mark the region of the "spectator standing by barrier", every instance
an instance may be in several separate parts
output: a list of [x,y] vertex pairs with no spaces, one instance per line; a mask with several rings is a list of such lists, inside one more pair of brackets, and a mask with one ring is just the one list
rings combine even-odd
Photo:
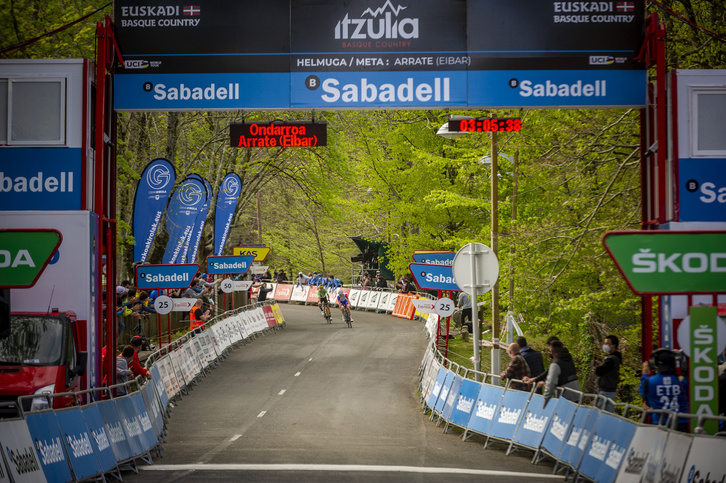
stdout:
[[[543,385],[539,383],[545,381],[547,377],[548,373],[548,369],[543,368],[542,372],[537,375],[533,377],[529,378],[525,382],[531,382],[538,383],[538,386],[540,389]],[[550,357],[552,357],[551,349],[550,348],[551,344],[555,341],[559,341],[559,338],[556,336],[549,336],[546,342],[547,347]],[[569,352],[565,346],[564,350],[569,353]],[[532,374],[537,374],[536,372],[532,372]]]
[[267,284],[265,283],[261,283],[258,290],[257,295],[257,302],[262,302],[266,300],[267,296],[272,289],[271,288],[267,288]]
[[210,317],[210,311],[203,312],[202,308],[203,304],[203,299],[197,299],[189,314],[190,320],[190,331],[198,333],[202,330],[205,323]]
[[308,279],[309,278],[302,273],[304,272],[299,272],[297,277],[296,280],[296,286],[298,287],[302,287],[303,285],[307,285]]
[[[620,381],[620,368],[622,364],[622,355],[618,350],[619,340],[617,336],[613,335],[608,335],[604,340],[602,349],[605,354],[602,364],[595,367],[595,374],[599,377],[598,381],[599,395],[615,401],[617,388]],[[601,401],[604,411],[614,412],[614,405],[605,399]]]
[[[686,378],[680,378],[676,373],[676,356],[674,352],[666,348],[657,349],[652,355],[650,362],[643,362],[640,391],[646,409],[663,410],[684,413],[688,413],[689,409],[688,400],[688,384]],[[652,414],[651,419],[651,424],[666,424],[668,415],[663,414]],[[687,431],[688,422],[687,418],[679,418],[677,425],[678,431]],[[650,374],[651,369],[655,369],[655,375]]]
[[520,348],[520,353],[529,367],[531,375],[537,375],[541,374],[545,371],[541,352],[534,349],[529,346],[525,337],[523,336],[518,336],[515,341]]
[[141,349],[143,341],[140,336],[135,336],[131,338],[130,345],[133,347],[134,351],[132,358],[130,367],[134,377],[141,375],[142,376],[149,380],[153,378],[152,377],[151,372],[141,366],[139,358],[138,353]]
[[[578,391],[582,391],[577,377],[576,370],[572,357],[561,341],[556,340],[551,342],[550,347],[550,352],[553,360],[548,369],[546,378],[544,382],[538,382],[538,387],[541,383],[544,387],[544,405],[556,392],[556,387],[569,388]],[[570,391],[563,391],[563,397],[574,402],[578,402],[578,396]]]
[[472,320],[472,304],[470,296],[465,292],[460,292],[457,305],[461,312],[461,325],[462,329],[464,326],[468,327],[468,331],[473,333]]
[[381,275],[380,271],[376,273],[376,288],[381,289],[383,289],[388,288],[388,284],[385,278]]
[[[133,359],[134,353],[135,355],[134,347],[127,345],[123,349],[121,354],[117,358],[116,365],[117,369],[116,371],[117,375],[116,380],[117,384],[128,382],[133,372],[128,368]],[[122,396],[127,394],[127,390],[126,386],[117,387],[117,395]]]
[[[513,379],[522,380],[526,377],[530,377],[530,369],[524,358],[521,354],[519,345],[516,343],[511,343],[508,348],[508,353],[511,359],[510,363],[507,369],[500,374],[501,378],[506,379]],[[523,391],[529,391],[531,387],[530,385],[522,382],[510,382],[510,388]]]

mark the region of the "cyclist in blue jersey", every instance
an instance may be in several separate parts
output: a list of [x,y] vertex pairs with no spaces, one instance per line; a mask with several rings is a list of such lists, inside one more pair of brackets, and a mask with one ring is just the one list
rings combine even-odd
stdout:
[[345,293],[342,288],[338,288],[336,299],[343,314],[347,311],[349,316],[352,321],[352,314],[350,308],[350,301]]

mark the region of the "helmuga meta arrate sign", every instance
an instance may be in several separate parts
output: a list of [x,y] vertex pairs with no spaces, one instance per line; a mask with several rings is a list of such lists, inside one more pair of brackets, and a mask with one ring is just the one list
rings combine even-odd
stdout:
[[639,295],[713,293],[726,293],[726,231],[660,231],[658,232],[610,232],[604,236],[603,243],[632,290]]

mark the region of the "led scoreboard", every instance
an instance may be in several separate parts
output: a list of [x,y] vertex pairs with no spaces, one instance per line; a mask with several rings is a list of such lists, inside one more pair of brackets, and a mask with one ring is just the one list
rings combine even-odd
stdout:
[[448,121],[448,130],[451,132],[494,132],[498,131],[505,132],[517,132],[521,131],[521,118],[470,118],[472,119],[452,120]]
[[272,122],[264,122],[238,123],[230,124],[231,147],[314,147],[327,145],[327,122],[300,122],[274,121]]

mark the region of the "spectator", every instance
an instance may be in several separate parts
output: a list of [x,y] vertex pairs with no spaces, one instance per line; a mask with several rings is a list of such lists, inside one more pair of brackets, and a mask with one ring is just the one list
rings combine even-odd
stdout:
[[[538,383],[544,381],[547,377],[548,373],[548,370],[543,368],[542,372],[535,376],[529,378],[524,382],[533,382]],[[551,352],[550,347],[551,343],[555,341],[559,341],[558,337],[553,335],[548,338],[546,342],[547,348],[551,357]],[[568,353],[569,352],[565,346],[564,350]],[[532,371],[533,375],[538,373]],[[542,387],[542,385],[538,384],[538,387]]]
[[[644,409],[667,410],[677,413],[688,413],[689,409],[688,402],[688,384],[686,378],[679,378],[676,374],[676,354],[668,348],[657,349],[652,355],[651,362],[643,362],[641,379],[640,394],[644,402]],[[666,424],[668,420],[668,414],[652,414],[651,419],[651,424]],[[687,418],[679,418],[677,425],[678,431],[687,431],[688,423]],[[656,370],[654,375],[650,375],[651,368]]]
[[[577,378],[576,370],[573,359],[560,340],[556,340],[551,342],[549,347],[553,360],[548,369],[545,382],[538,382],[538,387],[543,384],[544,388],[544,405],[552,397],[556,394],[556,388],[567,388],[579,391],[581,390],[579,382]],[[563,397],[574,402],[579,402],[579,396],[570,391],[564,390]]]
[[141,349],[143,342],[141,336],[135,336],[131,338],[130,345],[134,348],[134,353],[131,362],[131,370],[135,378],[140,375],[144,377],[149,380],[153,377],[150,372],[145,368],[141,366],[139,358],[138,353]]
[[[129,368],[129,364],[132,362],[135,352],[133,346],[128,345],[123,348],[121,353],[117,358],[116,364],[117,370],[117,375],[116,380],[117,384],[125,383],[129,381],[132,372]],[[124,385],[116,389],[118,396],[122,396],[127,394],[127,387]]]
[[525,337],[523,336],[518,336],[515,341],[520,347],[520,353],[530,368],[530,374],[534,375],[538,375],[544,372],[543,358],[541,352],[534,349],[529,346]]
[[129,291],[129,287],[131,287],[131,284],[129,280],[124,280],[116,287],[116,291],[117,295],[119,295],[125,293]]
[[410,280],[406,277],[402,277],[401,282],[401,286],[400,293],[405,294],[411,294],[416,292],[416,288]]
[[363,281],[363,287],[366,289],[370,289],[375,287],[375,283],[370,276],[371,275],[366,274]]
[[461,311],[461,323],[462,329],[465,325],[467,327],[469,332],[473,334],[472,319],[472,304],[470,296],[465,292],[460,292],[458,300],[458,307]]
[[380,272],[376,272],[376,288],[381,289],[383,289],[388,288],[388,284],[385,278]]
[[283,284],[286,282],[287,278],[287,276],[284,270],[284,268],[277,273],[276,280],[276,282],[279,284]]
[[194,288],[199,284],[199,279],[195,277],[192,281],[191,285],[181,294],[182,298],[196,298],[196,299],[207,296],[211,293],[211,289],[208,287],[204,287],[201,291],[197,292]]
[[604,340],[602,349],[605,354],[602,364],[595,367],[595,374],[599,377],[598,381],[599,395],[604,398],[601,402],[605,411],[614,412],[614,404],[607,399],[615,401],[617,388],[620,380],[620,367],[622,363],[622,355],[618,350],[619,340],[617,336],[613,335],[608,335]]
[[302,286],[307,284],[308,280],[308,277],[303,274],[303,272],[299,272],[297,277],[296,280],[296,284],[298,287],[302,287]]
[[208,309],[205,313],[202,309],[203,303],[203,299],[197,299],[195,303],[190,312],[190,331],[197,333],[204,329],[204,325],[210,317],[210,312]]
[[262,302],[266,300],[268,294],[273,290],[270,288],[268,288],[266,283],[262,283],[259,287],[257,294],[257,300],[258,302]]
[[[506,379],[513,379],[522,380],[526,377],[530,377],[530,369],[524,358],[521,354],[519,345],[516,343],[511,343],[508,348],[508,353],[511,359],[510,363],[507,369],[500,374],[501,378]],[[529,384],[518,382],[510,382],[510,388],[523,391],[530,391],[531,385]]]

